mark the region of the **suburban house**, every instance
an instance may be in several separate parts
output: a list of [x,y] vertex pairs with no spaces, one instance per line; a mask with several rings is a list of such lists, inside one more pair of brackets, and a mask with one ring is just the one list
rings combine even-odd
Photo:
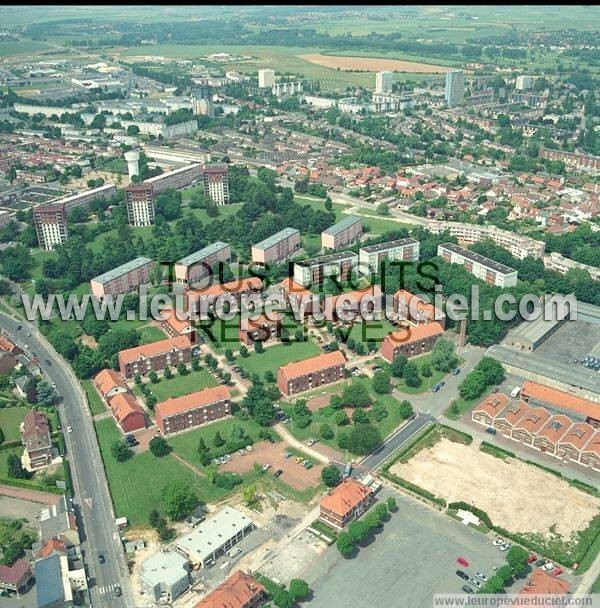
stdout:
[[490,395],[485,397],[472,411],[472,420],[488,427],[492,426],[494,420],[498,415],[508,404],[510,400],[508,396],[502,393],[493,393]]
[[93,382],[97,390],[106,402],[111,398],[120,393],[124,393],[128,392],[128,388],[121,374],[108,368],[101,371],[94,377]]
[[81,542],[79,535],[75,516],[68,504],[67,499],[64,495],[61,495],[56,503],[40,511],[40,514],[38,519],[40,528],[40,538],[33,546],[33,551],[38,551],[52,539],[57,539],[63,542],[70,556],[79,555]]
[[403,327],[401,331],[393,332],[389,334],[383,339],[381,350],[382,357],[391,363],[397,356],[402,355],[408,358],[420,355],[429,352],[439,337],[444,333],[444,329],[439,322],[434,321],[429,323],[408,327]]
[[165,435],[202,425],[215,420],[223,418],[231,413],[231,395],[229,389],[225,386],[219,385],[176,398],[170,398],[156,405],[155,412],[156,424],[160,431]]
[[144,411],[139,404],[138,400],[130,392],[125,393],[118,393],[108,401],[114,417],[124,433],[130,433],[145,428],[146,424],[146,420]]
[[343,379],[345,375],[345,367],[346,359],[340,350],[318,355],[314,357],[280,367],[277,374],[277,384],[282,393],[287,396],[295,394]]
[[267,342],[273,342],[278,340],[281,335],[281,324],[282,316],[276,313],[269,313],[269,315],[264,314],[257,318],[240,319],[240,327],[238,333],[240,341],[249,347],[254,341]]
[[168,366],[175,366],[180,362],[189,363],[191,359],[192,347],[190,340],[187,336],[179,336],[123,350],[119,352],[118,356],[120,372],[127,379],[131,379],[137,374],[144,376],[151,371],[162,371]]
[[264,603],[265,599],[265,587],[252,578],[241,570],[237,570],[233,574],[210,593],[205,598],[195,605],[195,608],[256,608]]
[[50,465],[53,459],[53,450],[48,420],[44,413],[34,409],[30,409],[25,416],[23,421],[20,426],[20,432],[21,440],[25,448],[22,458],[22,463],[25,469],[31,471],[39,469]]
[[10,566],[6,566],[0,565],[0,589],[8,591],[18,592],[26,587],[33,577],[29,562],[23,558],[19,558]]
[[580,463],[600,471],[600,432],[597,430],[585,447],[581,452]]
[[6,353],[10,354],[16,357],[19,355],[23,354],[23,350],[17,346],[4,335],[0,333],[0,351]]
[[373,501],[373,493],[372,489],[352,479],[347,479],[335,488],[326,496],[320,502],[320,518],[327,524],[339,529],[343,528],[350,522],[358,518],[366,511]]

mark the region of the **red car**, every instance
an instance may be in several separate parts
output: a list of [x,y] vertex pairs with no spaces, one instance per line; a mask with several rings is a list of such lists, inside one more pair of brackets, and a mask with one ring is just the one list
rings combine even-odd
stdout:
[[563,569],[559,567],[557,567],[551,572],[552,576],[559,576],[559,575],[563,574]]
[[466,559],[462,557],[458,557],[456,561],[457,561],[457,563],[464,567],[468,567],[469,565],[469,564]]
[[534,554],[530,554],[528,558],[528,562],[526,563],[530,564],[538,560],[537,556]]

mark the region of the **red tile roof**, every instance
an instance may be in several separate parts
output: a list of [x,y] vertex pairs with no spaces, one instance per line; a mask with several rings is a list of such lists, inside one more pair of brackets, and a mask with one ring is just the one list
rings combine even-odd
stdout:
[[502,418],[506,420],[510,424],[514,427],[528,412],[530,409],[527,404],[523,401],[516,401],[518,402],[511,403],[498,415],[498,419]]
[[260,290],[262,287],[262,280],[256,276],[244,279],[231,281],[223,284],[216,282],[204,288],[190,289],[186,292],[189,302],[194,302],[202,298],[215,298],[222,295],[231,293],[232,294],[240,293],[251,290]]
[[178,333],[181,333],[189,329],[192,325],[189,319],[182,319],[178,318],[177,314],[173,312],[173,308],[169,307],[161,310],[161,313],[160,313],[164,320],[163,322],[167,324],[172,328]]
[[532,408],[527,412],[525,416],[521,418],[519,422],[515,425],[514,429],[523,429],[531,434],[536,434],[548,420],[551,416],[550,412],[544,408],[539,407],[537,408]]
[[493,393],[486,397],[473,409],[473,413],[479,412],[483,412],[493,419],[506,407],[510,400],[508,396],[502,393]]
[[560,444],[571,444],[576,450],[581,451],[594,434],[595,430],[592,426],[584,422],[579,422],[572,425],[568,432],[564,435],[560,441]]
[[285,365],[279,368],[287,380],[301,377],[307,374],[324,370],[337,365],[343,365],[347,362],[344,356],[339,350],[331,352],[320,354],[314,357]]
[[36,450],[43,449],[51,447],[51,443],[50,430],[48,420],[44,413],[34,409],[30,409],[24,417],[22,425],[21,438],[23,443],[29,452]]
[[231,394],[229,390],[226,386],[219,385],[219,386],[207,388],[193,393],[176,398],[170,398],[160,403],[155,406],[155,413],[163,418],[217,402],[222,400],[231,398]]
[[127,389],[127,386],[121,375],[116,371],[109,369],[104,369],[95,376],[94,381],[99,390],[104,397],[112,390],[117,387]]
[[373,492],[370,488],[352,479],[348,479],[343,482],[334,489],[320,501],[320,506],[342,518],[352,511],[359,503]]
[[519,594],[553,595],[565,595],[568,591],[570,587],[570,583],[566,580],[555,577],[539,569],[535,569],[529,578],[526,584]]
[[563,414],[552,416],[546,423],[537,433],[538,437],[542,437],[554,444],[556,444],[572,425],[573,421]]
[[436,321],[409,327],[403,327],[403,331],[392,332],[383,339],[391,341],[394,345],[401,344],[407,344],[431,337],[436,335],[440,335],[444,333],[444,329],[439,322]]
[[67,551],[66,546],[64,540],[60,540],[56,538],[51,538],[42,548],[37,557],[45,558],[56,552],[62,555],[67,555]]
[[537,400],[547,403],[561,409],[572,411],[584,416],[596,419],[600,419],[600,404],[588,400],[581,397],[540,384],[530,381],[525,381],[522,388],[522,395]]
[[262,594],[264,594],[264,586],[257,582],[248,575],[240,570],[235,572],[195,606],[195,608],[244,608],[252,603]]
[[183,350],[191,348],[191,344],[190,339],[186,336],[180,336],[150,343],[136,347],[130,348],[119,352],[119,361],[125,364],[130,363],[141,358],[149,358],[168,353],[173,350]]
[[126,418],[132,414],[140,413],[144,416],[144,412],[137,400],[131,393],[118,393],[109,400],[109,404],[113,413],[113,414],[119,423],[123,422]]
[[20,558],[11,566],[0,566],[0,583],[4,583],[8,585],[14,586],[22,584],[23,580],[28,573],[30,573],[30,565],[27,560]]

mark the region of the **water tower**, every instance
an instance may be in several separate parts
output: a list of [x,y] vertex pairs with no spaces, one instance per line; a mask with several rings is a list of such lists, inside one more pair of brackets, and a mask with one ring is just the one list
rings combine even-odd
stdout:
[[124,153],[124,157],[127,163],[128,167],[128,172],[130,179],[135,175],[139,175],[139,151],[132,150]]

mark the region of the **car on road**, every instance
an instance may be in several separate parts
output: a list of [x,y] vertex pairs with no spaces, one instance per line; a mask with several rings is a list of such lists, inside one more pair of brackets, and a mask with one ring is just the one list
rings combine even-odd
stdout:
[[283,471],[281,469],[277,469],[279,470],[275,471],[274,476],[278,478],[279,477],[283,474]]
[[17,331],[21,331],[23,326],[22,325],[18,325],[17,327]]
[[541,570],[547,572],[552,571],[555,567],[555,566],[552,562],[548,562],[541,566]]
[[556,567],[551,573],[552,576],[558,576],[562,574],[564,572],[562,568],[558,567]]
[[461,557],[459,556],[456,560],[458,564],[459,564],[464,567],[468,567],[469,565],[468,561],[463,557]]
[[122,590],[120,586],[117,586],[115,589],[115,594],[118,598],[119,597],[122,595]]
[[67,428],[67,432],[70,433],[72,433],[72,429],[73,430],[71,426],[68,426]]
[[98,560],[100,564],[104,564],[106,560],[105,561],[105,557],[101,552],[98,556]]
[[475,578],[473,577],[469,579],[469,582],[473,585],[478,589],[481,589],[482,587],[482,583],[478,580]]
[[455,368],[452,372],[453,375],[458,375],[461,371],[461,369],[459,368]]
[[312,438],[310,438],[307,443],[309,447],[310,446],[311,446],[318,442],[318,439]]
[[45,363],[47,366],[51,366],[52,364],[50,360],[46,359],[45,362]]
[[456,572],[457,576],[458,576],[464,580],[468,581],[469,580],[469,576],[465,572],[461,570],[457,570]]
[[475,574],[478,578],[485,582],[487,582],[488,579],[486,575],[483,573],[479,571],[476,571]]
[[462,589],[465,593],[472,594],[474,593],[473,589],[466,585],[464,585],[463,584]]
[[349,464],[348,463],[345,467],[343,475],[344,478],[349,478],[351,474],[352,470],[352,466]]

